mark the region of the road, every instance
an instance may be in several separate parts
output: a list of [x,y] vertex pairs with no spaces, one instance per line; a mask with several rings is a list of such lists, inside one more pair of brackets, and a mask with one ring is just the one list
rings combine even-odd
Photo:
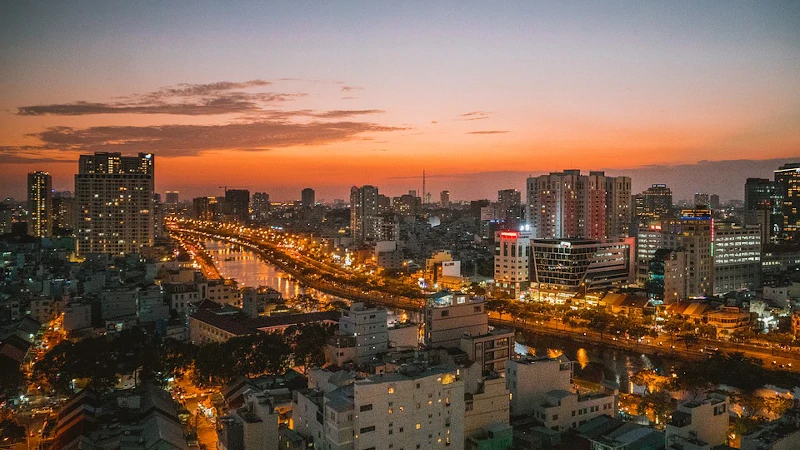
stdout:
[[[657,338],[648,338],[641,340],[620,339],[608,334],[602,334],[583,328],[570,328],[554,317],[532,322],[526,322],[519,318],[500,321],[501,317],[496,313],[490,313],[491,324],[532,332],[570,338],[574,341],[606,345],[649,354],[663,354],[687,360],[704,360],[708,355],[704,348],[718,348],[722,351],[743,353],[747,356],[761,359],[766,367],[796,372],[800,372],[800,353],[749,344],[741,344],[703,338],[688,346],[684,341],[676,340],[673,336],[663,333]],[[278,249],[275,244],[260,237],[258,231],[242,227],[232,230],[206,229],[199,226],[197,230],[185,223],[172,229],[176,232],[222,240],[248,247],[270,263],[292,275],[302,283],[323,292],[356,301],[368,301],[391,307],[417,311],[422,309],[422,300],[398,296],[376,291],[366,291],[357,287],[328,282],[325,276],[319,276],[318,272],[332,274],[335,270],[337,278],[348,277],[348,273],[294,249]],[[306,274],[303,269],[316,270],[315,276]],[[291,260],[287,261],[286,252]]]
[[[328,294],[354,301],[368,301],[396,308],[418,311],[422,309],[422,300],[400,296],[374,290],[365,290],[357,286],[345,284],[342,280],[352,275],[329,264],[323,264],[318,260],[294,251],[288,252],[284,249],[279,249],[272,243],[260,238],[243,235],[234,236],[222,230],[195,229],[184,227],[170,229],[172,234],[178,236],[184,235],[201,236],[210,239],[222,240],[231,244],[244,246],[253,251],[266,261],[292,276],[304,285]],[[317,274],[320,270],[324,271],[329,277]],[[315,272],[312,274],[304,273],[304,268]],[[340,281],[330,280],[335,276]]]

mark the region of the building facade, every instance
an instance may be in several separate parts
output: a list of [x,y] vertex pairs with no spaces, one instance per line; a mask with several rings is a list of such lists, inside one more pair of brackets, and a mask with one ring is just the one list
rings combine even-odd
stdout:
[[31,236],[42,237],[48,237],[52,234],[53,218],[53,201],[52,178],[50,174],[46,172],[37,171],[28,174],[27,184],[28,190],[28,207],[29,211],[28,232]]
[[351,208],[351,213],[350,230],[354,243],[359,244],[375,241],[380,233],[378,210],[378,188],[374,186],[366,185],[361,187],[353,186],[351,190],[350,204]]
[[604,172],[594,171],[582,176],[579,170],[565,170],[527,179],[527,194],[526,217],[535,238],[550,239],[580,238],[599,239],[610,237],[628,236],[631,201],[630,190],[632,181],[627,177],[607,177]]
[[315,193],[314,189],[310,188],[306,188],[301,191],[301,202],[303,208],[313,208],[316,203]]
[[714,223],[714,294],[721,294],[742,290],[755,289],[760,286],[761,272],[762,231],[760,225],[740,226],[729,223]]
[[792,163],[781,166],[774,174],[777,192],[782,198],[782,210],[783,214],[780,233],[782,241],[797,242],[800,238],[800,163]]
[[495,238],[494,273],[495,287],[504,290],[516,293],[526,290],[529,286],[530,279],[531,249],[531,233],[524,231],[502,231],[497,233]]
[[460,380],[456,369],[440,366],[428,367],[406,367],[400,372],[371,376],[340,386],[330,383],[315,385],[310,381],[311,388],[293,392],[293,430],[303,436],[314,440],[314,449],[325,450],[359,450],[382,449],[403,450],[449,448],[464,449],[464,413],[465,407],[464,382]]
[[532,239],[532,260],[531,285],[539,290],[573,291],[596,289],[631,284],[635,281],[635,237],[600,241],[596,240],[569,239],[565,240],[539,239]]
[[82,255],[99,253],[110,254],[138,253],[142,247],[152,246],[154,241],[154,223],[153,202],[155,171],[155,155],[142,153],[137,156],[122,156],[118,153],[96,153],[92,155],[81,155],[79,161],[79,172],[75,176],[75,192],[77,208],[77,254]]

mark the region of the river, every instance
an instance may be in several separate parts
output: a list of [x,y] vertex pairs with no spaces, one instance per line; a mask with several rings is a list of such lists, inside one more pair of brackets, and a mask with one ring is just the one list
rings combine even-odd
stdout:
[[[575,373],[580,378],[598,382],[604,377],[623,384],[627,381],[628,375],[644,368],[654,368],[665,371],[680,363],[659,357],[653,357],[606,347],[578,345],[565,338],[557,338],[518,332],[515,350],[519,354],[554,355],[562,353],[572,361],[576,361]],[[324,303],[342,301],[349,304],[349,300],[317,291],[303,286],[286,273],[260,259],[255,253],[242,247],[215,240],[205,240],[204,245],[214,260],[221,274],[226,278],[233,278],[238,282],[240,287],[252,287],[265,286],[273,288],[282,294],[285,300],[301,294],[310,294]],[[396,321],[404,312],[390,309],[389,322]],[[410,320],[421,321],[422,317],[414,313]]]

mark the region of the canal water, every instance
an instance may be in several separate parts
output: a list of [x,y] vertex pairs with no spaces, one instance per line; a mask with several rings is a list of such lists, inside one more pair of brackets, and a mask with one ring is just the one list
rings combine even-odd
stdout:
[[[240,288],[265,286],[279,291],[285,300],[289,300],[303,294],[311,295],[323,304],[340,301],[350,304],[350,301],[337,296],[324,293],[312,288],[307,288],[297,281],[293,277],[261,259],[256,253],[243,247],[216,240],[205,240],[204,245],[207,251],[212,257],[216,266],[223,277],[236,279]],[[389,321],[393,322],[398,320],[404,311],[390,310]],[[411,320],[417,320],[422,318],[413,318]]]
[[[668,359],[605,347],[580,345],[568,339],[522,333],[518,333],[515,347],[516,353],[554,356],[562,354],[575,363],[575,373],[579,378],[598,382],[603,378],[623,383],[627,382],[629,374],[634,373],[644,368],[652,368],[666,372],[679,363]],[[342,301],[349,304],[348,300],[304,287],[289,275],[261,259],[253,252],[242,247],[215,240],[206,240],[204,244],[224,278],[233,278],[238,282],[240,287],[253,287],[266,286],[277,290],[287,300],[302,294],[312,295],[323,303]],[[405,312],[390,309],[389,323],[396,320]],[[409,318],[413,321],[421,322],[422,317],[416,313]]]

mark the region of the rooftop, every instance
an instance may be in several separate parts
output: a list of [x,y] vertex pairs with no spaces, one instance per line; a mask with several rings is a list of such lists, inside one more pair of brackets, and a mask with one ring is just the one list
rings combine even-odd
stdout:
[[254,334],[268,328],[277,327],[283,327],[306,323],[329,321],[334,322],[338,322],[339,318],[339,313],[335,311],[318,312],[312,313],[276,315],[270,316],[263,316],[252,318],[240,313],[238,314],[219,314],[217,310],[206,309],[199,310],[191,316],[191,318],[208,324],[237,336],[241,335]]

